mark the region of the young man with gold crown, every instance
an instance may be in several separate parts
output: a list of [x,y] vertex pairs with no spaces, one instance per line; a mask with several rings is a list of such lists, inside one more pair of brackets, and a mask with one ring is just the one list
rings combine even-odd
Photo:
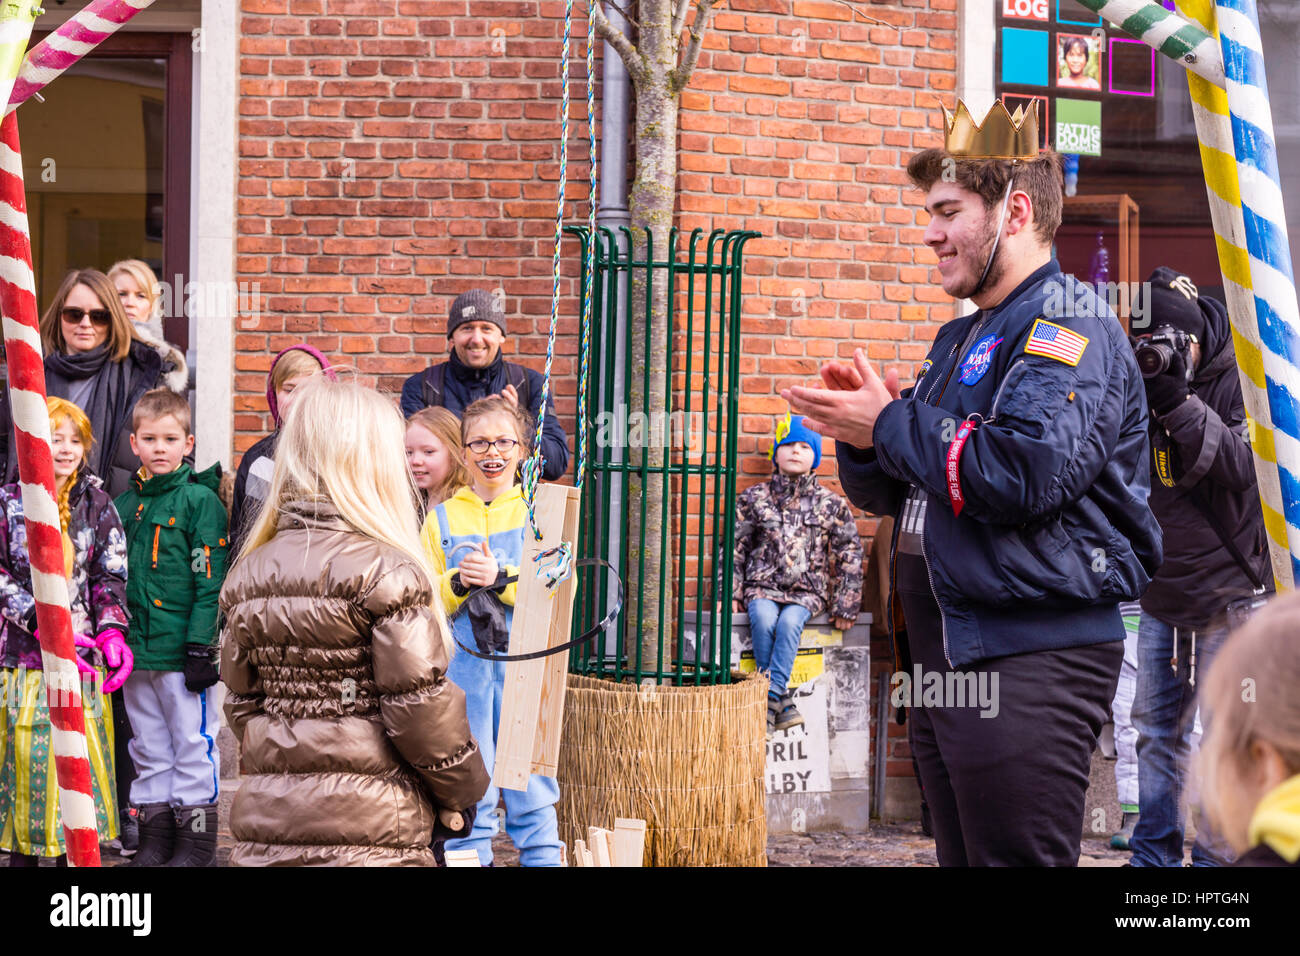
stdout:
[[902,391],[894,369],[881,379],[858,348],[852,364],[828,362],[821,371],[825,389],[791,388],[785,395],[811,426],[836,438],[840,478],[850,501],[871,512],[897,516],[891,552],[891,635],[900,606],[907,632],[894,635],[898,666],[892,702],[911,706],[910,739],[932,817],[940,865],[1075,865],[1078,861],[1091,754],[1117,683],[1125,633],[1118,605],[1141,594],[1161,560],[1160,530],[1148,507],[1147,429],[1142,380],[1123,328],[1103,300],[1058,267],[1051,250],[1064,205],[1060,156],[1039,148],[1037,115],[1013,116],[998,102],[979,127],[961,102],[954,117],[945,113],[946,149],[926,149],[909,161],[908,176],[926,195],[926,244],[936,253],[943,289],[955,299],[970,299],[979,310],[944,324],[912,387]]

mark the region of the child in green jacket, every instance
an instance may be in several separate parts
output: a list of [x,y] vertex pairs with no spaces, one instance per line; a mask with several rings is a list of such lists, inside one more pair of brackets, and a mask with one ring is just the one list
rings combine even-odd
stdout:
[[135,669],[124,686],[126,708],[135,734],[129,749],[138,774],[131,788],[131,802],[139,808],[140,849],[131,866],[212,866],[217,832],[218,766],[215,739],[219,723],[215,697],[218,600],[227,564],[227,514],[216,492],[220,478],[219,464],[197,475],[183,459],[193,448],[189,406],[183,398],[163,387],[146,393],[134,407],[131,447],[144,466],[115,502],[126,532],[128,560],[127,601],[131,619],[128,641],[135,656]]

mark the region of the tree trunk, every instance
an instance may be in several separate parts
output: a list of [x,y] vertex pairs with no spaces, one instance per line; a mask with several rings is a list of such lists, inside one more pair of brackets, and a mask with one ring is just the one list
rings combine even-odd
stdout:
[[[644,237],[647,229],[653,238],[654,259],[665,260],[674,213],[679,96],[672,86],[672,72],[677,65],[677,45],[672,26],[673,4],[667,0],[641,0],[638,49],[646,70],[636,88],[636,175],[631,192],[630,215],[638,259],[645,257]],[[643,480],[639,473],[629,475],[628,628],[624,641],[630,664],[634,664],[637,650],[635,621],[642,616],[641,650],[643,669],[652,671],[659,656],[660,612],[663,608],[663,664],[666,671],[672,660],[674,637],[672,586],[671,507],[661,472],[650,471]],[[631,315],[631,379],[628,383],[629,413],[644,412],[647,416],[670,411],[669,379],[671,368],[667,322],[669,313],[667,269],[652,270],[648,322],[641,320],[647,299],[646,274],[638,270],[634,275]],[[630,464],[657,469],[666,467],[670,459],[665,428],[662,442],[647,420],[643,442],[629,450]],[[646,540],[642,549],[640,539],[642,529]]]

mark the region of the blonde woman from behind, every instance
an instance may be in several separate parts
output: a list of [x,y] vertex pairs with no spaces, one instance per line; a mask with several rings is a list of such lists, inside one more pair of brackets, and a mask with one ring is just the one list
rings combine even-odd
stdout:
[[467,832],[476,803],[488,787],[488,775],[466,720],[464,693],[446,678],[451,638],[435,596],[433,575],[415,530],[414,492],[403,454],[404,422],[391,402],[370,389],[317,376],[302,386],[283,424],[270,489],[223,590],[221,603],[228,620],[222,651],[222,676],[229,689],[225,713],[241,746],[245,777],[231,811],[232,865],[434,865],[431,838]]
[[1300,594],[1292,592],[1276,598],[1226,641],[1215,658],[1204,687],[1201,705],[1208,713],[1208,732],[1198,758],[1203,806],[1213,825],[1239,854],[1236,866],[1300,866],[1300,694],[1300,641]]

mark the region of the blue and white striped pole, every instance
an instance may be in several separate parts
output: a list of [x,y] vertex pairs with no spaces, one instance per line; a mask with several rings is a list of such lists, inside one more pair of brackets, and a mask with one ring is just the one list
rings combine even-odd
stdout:
[[1293,274],[1256,4],[1255,0],[1215,0],[1217,23],[1222,46],[1228,102],[1245,226],[1245,237],[1262,350],[1267,396],[1274,429],[1274,440],[1293,575],[1300,582],[1300,314]]

